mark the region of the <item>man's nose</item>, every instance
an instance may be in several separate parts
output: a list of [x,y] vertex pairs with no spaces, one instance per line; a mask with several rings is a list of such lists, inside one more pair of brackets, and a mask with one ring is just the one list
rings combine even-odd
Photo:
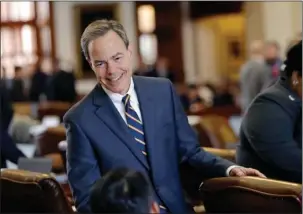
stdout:
[[112,62],[108,62],[107,65],[107,73],[109,74],[113,74],[115,72],[115,68]]

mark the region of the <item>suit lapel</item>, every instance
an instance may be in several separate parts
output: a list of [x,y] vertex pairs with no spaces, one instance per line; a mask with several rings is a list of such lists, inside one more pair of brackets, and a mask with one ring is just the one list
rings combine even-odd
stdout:
[[95,89],[94,98],[94,104],[100,107],[96,110],[95,114],[108,126],[108,127],[129,149],[146,168],[150,168],[149,167],[144,156],[136,145],[136,142],[133,137],[129,131],[127,126],[123,119],[110,99],[102,88],[102,87],[98,85]]

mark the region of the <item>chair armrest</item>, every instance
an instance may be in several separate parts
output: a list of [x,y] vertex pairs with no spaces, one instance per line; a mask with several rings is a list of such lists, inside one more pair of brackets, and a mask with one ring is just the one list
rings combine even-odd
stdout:
[[270,179],[266,179],[257,177],[252,177],[248,176],[246,177],[231,177],[215,178],[207,180],[201,185],[199,190],[207,212],[216,213],[225,213],[227,212],[240,213],[299,213],[302,207],[301,202],[302,185],[300,184],[293,183]]
[[203,147],[203,148],[205,151],[220,157],[234,162],[235,160],[236,155],[236,151],[233,149],[222,149],[207,147]]

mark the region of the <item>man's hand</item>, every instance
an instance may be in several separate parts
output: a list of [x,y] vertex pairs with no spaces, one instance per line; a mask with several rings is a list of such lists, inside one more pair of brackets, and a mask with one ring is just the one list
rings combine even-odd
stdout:
[[246,176],[255,176],[263,178],[266,178],[266,176],[257,170],[252,168],[248,168],[242,167],[238,166],[240,167],[236,167],[232,168],[229,174],[231,176],[239,177]]

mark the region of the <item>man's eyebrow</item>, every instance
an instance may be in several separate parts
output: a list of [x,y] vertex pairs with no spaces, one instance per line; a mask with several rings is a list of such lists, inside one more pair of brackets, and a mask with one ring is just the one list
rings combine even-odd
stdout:
[[123,53],[119,52],[117,53],[110,58],[115,58],[121,55],[123,55]]
[[[122,55],[123,57],[124,54],[120,52],[117,53],[110,58],[115,58]],[[99,63],[103,63],[107,61],[105,60],[94,60],[94,64]]]
[[94,64],[100,63],[104,63],[106,61],[104,60],[94,60]]

